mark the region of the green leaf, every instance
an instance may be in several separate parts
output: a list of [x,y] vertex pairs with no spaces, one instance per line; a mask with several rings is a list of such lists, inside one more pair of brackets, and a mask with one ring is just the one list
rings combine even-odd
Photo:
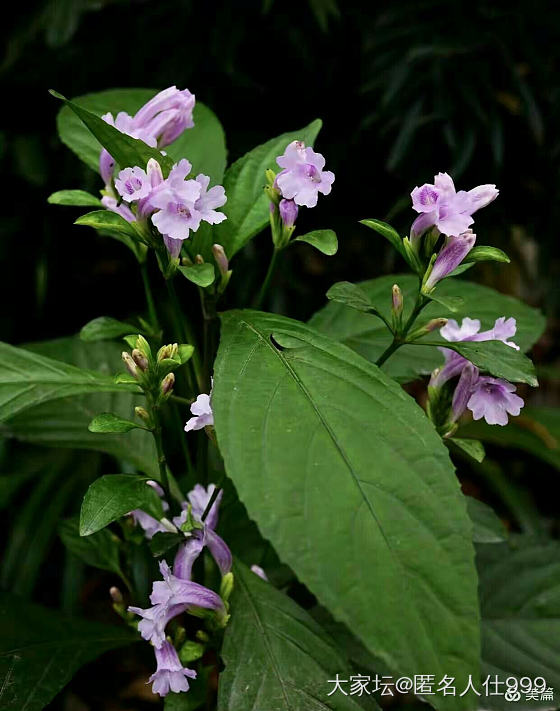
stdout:
[[19,348],[0,342],[0,421],[4,421],[25,409],[36,406],[50,400],[58,399],[71,395],[85,394],[95,392],[124,392],[138,389],[135,385],[115,384],[113,377],[104,374],[71,366],[63,362],[44,357],[23,348]]
[[[429,304],[422,313],[426,319],[441,317],[455,318],[459,323],[465,317],[480,319],[482,331],[491,328],[498,316],[515,317],[517,321],[517,331],[514,341],[526,352],[538,339],[544,330],[545,320],[541,312],[512,297],[501,294],[490,288],[462,280],[448,279],[438,284],[439,296],[451,296],[459,293],[465,302],[459,312],[449,312],[438,303]],[[330,303],[311,318],[310,325],[349,346],[374,363],[391,343],[391,335],[380,321],[372,315],[359,313],[340,304]],[[443,356],[434,348],[417,345],[405,345],[389,358],[383,367],[384,371],[401,382],[406,382],[428,373],[443,363]],[[371,302],[377,305],[386,318],[391,319],[391,289],[393,284],[398,283],[403,293],[404,301],[404,320],[410,315],[418,288],[418,278],[413,275],[389,275],[358,284]]]
[[497,248],[489,246],[479,245],[481,246],[476,246],[470,251],[465,259],[465,263],[474,263],[484,261],[495,261],[505,263],[510,263],[510,259],[506,253]]
[[461,433],[481,439],[487,443],[509,448],[519,449],[535,456],[560,471],[560,408],[554,407],[524,407],[520,416],[510,419],[509,424],[505,427],[490,426],[483,421],[473,422],[461,427]]
[[215,275],[214,266],[210,263],[203,263],[185,267],[178,267],[178,269],[188,280],[201,287],[208,287],[215,281]]
[[447,310],[451,312],[456,313],[462,310],[464,306],[464,301],[462,297],[456,296],[445,296],[436,291],[426,295],[431,300],[441,305]]
[[338,247],[338,242],[336,234],[333,230],[326,229],[324,230],[316,230],[297,237],[292,241],[297,242],[303,242],[308,243],[327,256],[331,256],[337,253]]
[[[106,122],[99,116],[85,108],[81,103],[71,101],[56,92],[51,91],[52,95],[65,102],[66,106],[71,109],[103,147],[109,152],[121,168],[136,166],[145,167],[151,158],[155,159],[160,165],[165,177],[169,172],[174,162],[168,156],[164,156],[158,149],[152,148],[140,140],[124,134]],[[98,167],[99,154],[98,152],[96,166]]]
[[362,697],[360,705],[358,697],[339,693],[327,696],[333,685],[328,683],[337,673],[346,680],[351,672],[330,638],[313,619],[310,615],[288,597],[261,579],[240,562],[234,564],[235,587],[231,602],[232,618],[225,632],[222,652],[225,668],[220,675],[218,694],[218,711],[307,711],[355,711],[379,708],[373,698]]
[[148,429],[141,425],[132,421],[124,419],[112,413],[103,413],[97,416],[88,424],[88,430],[93,433],[112,433],[116,434],[129,432],[134,429]]
[[[560,686],[560,547],[557,542],[540,544],[518,537],[515,543],[517,549],[505,545],[481,545],[476,548],[480,579],[480,599],[483,622],[482,677],[498,675],[503,682],[508,677],[544,677],[548,686],[554,688],[554,701]],[[514,703],[496,695],[484,698],[484,707],[496,709],[525,709],[536,708],[549,709],[557,706],[549,701],[527,701],[523,693],[520,699]]]
[[228,219],[215,227],[213,231],[214,236],[213,241],[221,244],[230,260],[250,239],[264,229],[269,220],[269,202],[263,189],[266,183],[265,174],[266,169],[279,170],[275,159],[283,153],[288,144],[294,140],[301,140],[311,147],[322,125],[320,120],[315,120],[306,127],[298,131],[284,134],[258,146],[246,154],[229,167],[224,177],[224,185],[228,200],[223,210]]
[[74,519],[67,519],[59,523],[58,531],[60,538],[66,547],[81,560],[90,566],[115,573],[124,579],[120,563],[120,542],[109,530],[103,530],[86,537],[80,536],[78,521]]
[[468,439],[453,437],[448,441],[467,454],[479,463],[483,461],[485,457],[485,452],[483,444],[475,439]]
[[[197,101],[193,114],[195,127],[187,130],[173,143],[164,149],[173,162],[177,162],[183,158],[188,158],[193,166],[193,174],[203,173],[210,176],[214,182],[220,183],[225,169],[226,159],[226,150],[223,130],[217,118],[209,108]],[[111,112],[114,116],[122,110],[133,115],[158,92],[152,89],[114,89],[78,97],[73,102],[98,116]],[[65,105],[60,111],[57,118],[58,129],[61,140],[97,173],[101,145],[72,110]]]
[[51,204],[71,206],[88,206],[101,207],[102,205],[100,199],[83,190],[62,190],[54,193],[49,196],[48,201]]
[[117,474],[102,476],[91,485],[85,494],[80,513],[80,536],[87,536],[100,530],[117,519],[135,509],[140,509],[158,519],[163,518],[163,511],[161,499],[152,487],[147,484],[148,479],[136,475]]
[[89,226],[97,230],[101,230],[116,234],[122,235],[137,242],[142,240],[139,233],[133,226],[134,223],[129,223],[120,215],[114,212],[104,209],[87,213],[79,217],[74,224],[79,225]]
[[89,342],[94,342],[104,340],[109,340],[131,334],[145,333],[145,331],[137,326],[129,323],[119,321],[110,317],[98,317],[84,325],[79,334],[82,341]]
[[[322,603],[396,673],[411,675],[425,669],[463,679],[477,673],[478,639],[476,580],[472,563],[471,525],[446,449],[420,408],[393,380],[347,348],[294,320],[253,311],[236,311],[222,315],[222,338],[215,366],[213,405],[217,437],[228,473],[248,511],[283,560]],[[298,348],[279,349],[270,338],[281,332],[304,344]],[[458,708],[468,700],[444,698],[438,703]]]
[[0,593],[0,705],[3,711],[41,711],[68,683],[79,668],[109,650],[122,647],[136,641],[139,637],[125,626],[118,627],[74,618],[68,618],[53,610],[23,601],[6,593]]
[[538,386],[534,366],[530,359],[522,353],[500,341],[471,342],[473,341],[455,342],[442,341],[429,344],[439,346],[443,345],[465,357],[481,370],[499,378],[503,378],[511,382],[524,382],[534,387]]
[[392,246],[399,252],[404,259],[408,262],[402,239],[398,233],[387,223],[374,219],[365,219],[360,221],[360,223],[375,231],[387,239]]
[[508,536],[507,530],[502,522],[490,506],[472,497],[466,496],[467,510],[473,523],[473,540],[477,543],[500,543],[505,541]]
[[329,300],[337,302],[349,307],[366,313],[370,313],[377,309],[371,302],[365,292],[358,286],[349,282],[337,282],[329,289],[326,295]]
[[[0,431],[4,436],[11,436],[23,441],[57,447],[84,449],[105,452],[127,462],[151,477],[158,478],[159,473],[153,437],[147,432],[138,429],[123,435],[89,433],[88,424],[98,412],[110,411],[124,418],[130,417],[138,400],[134,388],[126,388],[117,392],[100,392],[54,400],[26,410],[11,418],[1,426]],[[82,368],[94,369],[108,376],[120,362],[121,349],[117,343],[103,342],[88,345],[77,338],[66,338],[34,344],[27,347],[42,355],[56,358]]]

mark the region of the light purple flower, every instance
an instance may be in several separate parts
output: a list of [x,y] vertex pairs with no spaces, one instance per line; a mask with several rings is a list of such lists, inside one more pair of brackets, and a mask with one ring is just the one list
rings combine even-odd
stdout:
[[275,184],[281,192],[283,199],[294,200],[295,204],[301,206],[314,207],[317,203],[319,192],[325,195],[330,193],[335,177],[331,171],[324,171],[325,159],[321,154],[317,153],[310,147],[306,148],[304,142],[295,140],[288,145],[283,155],[276,159],[277,164],[283,169],[276,177]]
[[298,208],[296,204],[293,200],[282,199],[279,204],[279,211],[281,219],[285,227],[289,228],[294,225],[298,215]]
[[467,361],[464,365],[453,395],[452,404],[453,423],[459,419],[466,409],[475,384],[479,376],[479,371],[473,364]]
[[447,238],[435,261],[431,272],[424,286],[427,291],[433,289],[438,282],[450,274],[464,259],[474,246],[476,240],[476,236],[470,229],[465,232],[456,236],[451,236]]
[[152,190],[151,182],[146,172],[141,167],[135,167],[131,168],[126,168],[119,173],[118,177],[115,181],[115,188],[124,201],[128,203],[140,200],[148,196]]
[[131,223],[136,221],[135,215],[128,206],[121,203],[119,206],[117,199],[108,195],[106,195],[101,198],[101,202],[104,207],[108,210],[116,213],[123,217],[127,222]]
[[523,399],[514,393],[517,387],[505,380],[481,375],[477,380],[467,404],[468,409],[472,411],[474,420],[485,419],[488,424],[505,426],[508,422],[508,414],[515,416],[519,415],[524,403]]
[[205,426],[209,426],[214,424],[213,414],[210,401],[211,395],[205,394],[199,394],[196,400],[190,407],[191,412],[193,416],[187,422],[184,428],[186,432],[203,429]]
[[182,666],[177,653],[173,645],[169,642],[165,641],[160,648],[155,648],[155,653],[157,664],[156,672],[152,674],[149,680],[152,684],[152,692],[164,697],[171,691],[177,693],[189,690],[189,684],[186,677],[193,679],[197,676],[196,671],[190,669]]
[[256,575],[265,581],[268,582],[268,578],[262,567],[259,566],[255,564],[252,564],[250,570]]
[[132,120],[134,128],[142,130],[156,138],[158,147],[162,148],[172,143],[185,129],[194,127],[192,115],[195,104],[195,97],[188,89],[178,90],[175,86],[171,86],[157,94],[150,100],[137,112]]
[[222,207],[228,201],[223,186],[216,185],[208,190],[210,178],[203,174],[199,174],[195,180],[201,186],[200,195],[195,204],[195,209],[201,214],[201,219],[210,224],[218,224],[227,219],[225,214],[215,210],[215,208]]
[[413,224],[411,230],[411,239],[417,239],[429,229],[435,226],[440,232],[448,236],[456,236],[465,232],[474,221],[472,215],[479,209],[486,206],[498,196],[499,192],[493,184],[481,185],[469,191],[456,191],[453,181],[447,173],[439,173],[434,179],[434,183],[415,188],[411,193],[413,209],[420,214]]
[[[141,526],[145,533],[146,538],[150,540],[157,532],[169,532],[169,529],[164,526],[160,521],[150,515],[139,509],[129,512],[136,524]],[[169,510],[169,504],[163,499],[164,495],[164,491],[158,483],[152,480],[146,482],[146,484],[153,488],[162,500],[162,506],[164,511]]]
[[[117,114],[115,119],[110,112],[103,115],[102,119],[107,123],[115,128],[120,132],[131,137],[141,140],[151,147],[157,147],[157,139],[146,131],[145,129],[134,124],[134,119],[124,111]],[[110,187],[112,181],[115,162],[112,156],[103,148],[100,153],[99,166],[101,176],[106,186]]]

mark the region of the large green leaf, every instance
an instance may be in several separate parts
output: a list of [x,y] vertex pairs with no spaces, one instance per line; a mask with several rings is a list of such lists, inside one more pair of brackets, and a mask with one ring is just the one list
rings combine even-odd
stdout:
[[139,638],[125,626],[117,627],[66,617],[52,610],[25,602],[14,596],[0,592],[0,708],[4,711],[41,711],[70,680],[79,668],[108,650],[124,646]]
[[[490,288],[463,280],[449,279],[439,283],[437,289],[441,296],[461,295],[463,303],[458,310],[453,312],[438,303],[431,303],[422,312],[419,323],[437,317],[453,318],[459,322],[465,317],[480,319],[483,330],[491,328],[498,316],[515,317],[517,321],[517,333],[513,340],[526,352],[538,339],[545,328],[545,319],[539,311],[526,305],[513,297],[501,294]],[[310,325],[351,347],[370,361],[375,362],[391,342],[391,337],[383,323],[373,315],[358,313],[341,304],[330,303],[311,318]],[[412,380],[422,374],[427,374],[444,361],[441,354],[431,347],[409,345],[401,348],[387,360],[383,367],[388,374],[402,382]],[[414,275],[390,275],[360,283],[360,287],[372,303],[389,319],[391,307],[391,286],[396,283],[400,286],[405,300],[404,318],[408,317],[412,309],[419,281]]]
[[[187,130],[172,144],[165,149],[167,153],[174,162],[186,157],[192,162],[194,175],[201,172],[210,176],[214,182],[221,182],[226,165],[226,151],[224,134],[220,123],[212,111],[198,101],[194,110],[195,127]],[[120,111],[124,111],[132,115],[155,94],[156,90],[144,89],[115,89],[77,97],[73,102],[99,116],[111,111],[114,116]],[[70,148],[88,165],[97,172],[101,145],[72,110],[65,106],[60,111],[57,118],[58,131],[62,141]]]
[[137,386],[130,384],[117,384],[111,376],[101,373],[76,367],[61,361],[52,359],[23,348],[19,348],[0,342],[0,421],[4,421],[27,409],[49,401],[69,396],[100,392],[128,392],[137,390]]
[[[122,391],[116,392],[100,392],[54,400],[26,410],[1,425],[0,432],[7,436],[12,436],[24,441],[51,446],[102,451],[128,462],[150,476],[158,477],[158,468],[153,437],[147,432],[138,429],[122,435],[93,433],[88,430],[88,425],[95,416],[103,412],[112,412],[124,418],[131,418],[135,406],[143,401],[132,392]],[[115,342],[85,343],[76,337],[33,344],[30,348],[41,355],[62,360],[82,368],[93,369],[106,375],[119,369],[121,363],[120,354],[122,349]]]
[[163,518],[163,511],[161,499],[152,487],[147,484],[147,479],[133,474],[115,474],[102,476],[91,485],[84,496],[80,513],[79,531],[81,536],[88,536],[100,530],[117,519],[135,509],[140,509],[158,519]]
[[518,538],[517,549],[503,545],[480,545],[476,551],[480,577],[480,599],[483,622],[482,677],[498,675],[503,682],[508,677],[544,677],[548,685],[554,689],[556,703],[538,700],[527,701],[524,694],[515,703],[505,701],[503,696],[490,696],[484,699],[484,707],[502,709],[557,708],[557,694],[560,687],[560,545],[556,542],[541,544]]
[[88,565],[115,573],[126,581],[120,563],[120,541],[108,529],[101,530],[89,536],[79,536],[79,525],[77,519],[67,519],[59,523],[58,530],[59,536],[64,544],[71,552]]
[[[476,588],[470,521],[445,447],[420,408],[394,381],[348,348],[295,321],[278,316],[251,311],[226,312],[222,319],[222,339],[215,367],[213,399],[216,432],[227,471],[249,513],[281,557],[336,618],[346,623],[354,633],[398,674],[452,674],[460,680],[477,673],[479,636]],[[456,708],[469,705],[467,699],[438,698],[439,705]]]
[[227,219],[213,230],[214,240],[222,245],[230,260],[251,238],[264,229],[269,219],[269,202],[263,189],[266,183],[265,172],[268,168],[279,172],[276,158],[283,154],[288,144],[294,140],[302,140],[308,145],[312,145],[321,127],[321,120],[315,120],[306,127],[294,132],[286,133],[254,148],[229,167],[224,178],[224,185],[228,200],[222,211],[227,215]]
[[340,692],[328,696],[334,685],[327,683],[339,673],[339,678],[348,680],[350,674],[347,661],[337,650],[332,641],[312,617],[288,597],[261,579],[240,562],[234,565],[235,585],[231,603],[232,617],[225,634],[222,652],[225,669],[220,675],[218,698],[218,711],[310,711],[379,709],[372,697],[363,696],[359,705],[357,696],[346,696]]

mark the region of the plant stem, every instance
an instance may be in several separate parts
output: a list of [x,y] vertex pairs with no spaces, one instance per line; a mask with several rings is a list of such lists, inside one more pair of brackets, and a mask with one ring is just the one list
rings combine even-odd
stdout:
[[167,467],[165,455],[163,448],[162,433],[161,422],[158,409],[156,406],[152,406],[151,411],[154,426],[152,432],[155,440],[158,464],[159,468],[161,484],[167,495],[169,489],[167,471]]
[[406,343],[406,339],[407,335],[421,311],[430,302],[419,290],[413,310],[400,333],[395,335],[392,342],[376,361],[376,365],[379,367],[384,364],[389,357],[399,348]]
[[188,343],[194,346],[194,351],[191,359],[188,364],[189,372],[189,386],[193,394],[203,391],[203,383],[201,370],[200,357],[195,339],[188,322],[183,315],[172,278],[166,280],[166,285],[171,304],[175,334],[179,342]]
[[201,521],[204,522],[209,513],[219,494],[222,488],[215,486],[214,490],[203,513],[201,517]]
[[267,272],[265,278],[258,295],[257,299],[255,303],[255,308],[260,309],[265,297],[275,270],[278,254],[280,250],[274,247],[272,255]]
[[150,323],[155,333],[159,330],[158,320],[154,301],[149,279],[147,264],[147,260],[140,263],[140,268],[148,310]]

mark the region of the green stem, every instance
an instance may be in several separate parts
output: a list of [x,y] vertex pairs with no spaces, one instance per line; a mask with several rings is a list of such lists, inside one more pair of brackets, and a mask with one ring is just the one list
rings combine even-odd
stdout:
[[279,251],[275,246],[272,255],[267,272],[265,278],[258,295],[257,299],[255,303],[255,308],[260,309],[270,285],[271,280],[274,273],[277,261]]
[[155,442],[160,476],[160,480],[162,487],[167,494],[169,490],[166,459],[163,447],[162,432],[161,423],[158,410],[156,406],[152,406],[151,411],[154,426],[152,431]]
[[406,343],[406,338],[417,317],[423,309],[429,302],[429,301],[419,290],[413,310],[405,324],[402,330],[399,334],[395,334],[392,342],[377,360],[375,364],[379,367],[384,364],[389,357],[399,348]]
[[148,310],[150,323],[154,332],[158,332],[159,328],[155,304],[149,280],[148,270],[146,261],[140,263],[140,268]]

